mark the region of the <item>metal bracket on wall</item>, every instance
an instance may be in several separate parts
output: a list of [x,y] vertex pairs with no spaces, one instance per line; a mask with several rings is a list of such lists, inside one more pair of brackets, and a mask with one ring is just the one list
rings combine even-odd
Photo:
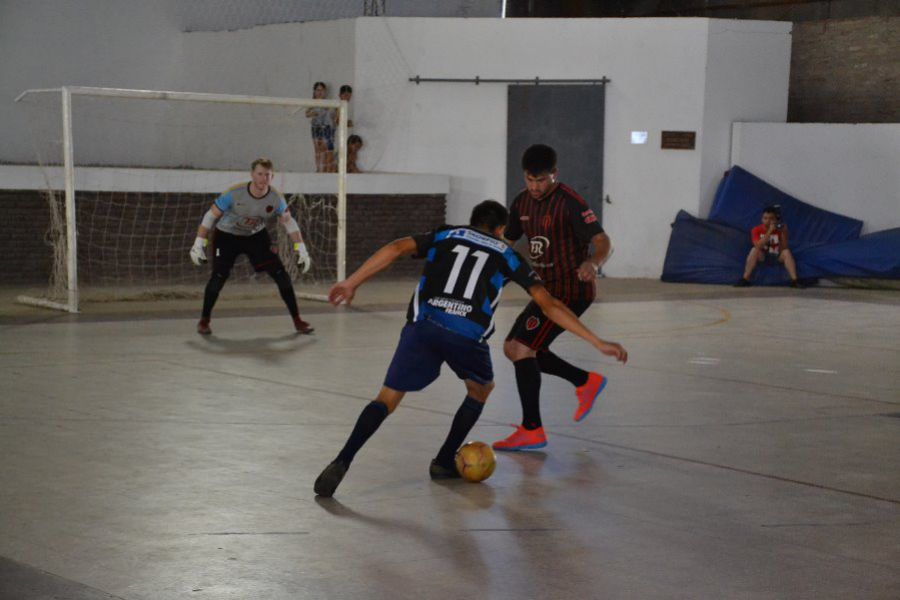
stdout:
[[534,84],[532,85],[549,84],[559,85],[561,84],[604,85],[612,81],[605,76],[599,79],[543,79],[536,77],[533,79],[526,79],[482,78],[478,75],[473,78],[425,78],[417,75],[414,77],[410,77],[408,81],[413,82],[417,85],[421,83],[440,82],[461,83],[473,83],[476,85],[486,83]]

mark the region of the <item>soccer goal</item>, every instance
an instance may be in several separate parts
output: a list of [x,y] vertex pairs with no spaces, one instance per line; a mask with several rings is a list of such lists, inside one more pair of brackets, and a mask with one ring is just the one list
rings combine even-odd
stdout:
[[[194,267],[187,256],[201,218],[215,198],[227,188],[249,181],[250,162],[261,156],[273,160],[276,174],[273,186],[283,194],[298,223],[314,264],[306,275],[298,271],[288,237],[273,218],[269,230],[285,265],[291,271],[298,297],[325,300],[329,284],[346,277],[346,158],[347,104],[343,101],[164,91],[77,87],[24,91],[16,100],[23,107],[33,138],[37,166],[32,168],[34,196],[25,200],[46,203],[48,218],[46,240],[50,275],[46,292],[18,297],[20,302],[78,313],[81,302],[137,299],[146,300],[200,296],[210,269]],[[228,286],[241,285],[242,294],[265,281],[266,292],[272,292],[266,277],[255,274],[243,257],[233,270]],[[324,119],[335,123],[325,134],[315,132]]]

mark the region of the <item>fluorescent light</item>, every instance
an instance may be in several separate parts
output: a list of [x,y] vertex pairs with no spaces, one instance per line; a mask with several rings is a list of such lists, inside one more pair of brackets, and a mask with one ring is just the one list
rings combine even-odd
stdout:
[[648,131],[631,131],[631,144],[646,144],[648,137]]

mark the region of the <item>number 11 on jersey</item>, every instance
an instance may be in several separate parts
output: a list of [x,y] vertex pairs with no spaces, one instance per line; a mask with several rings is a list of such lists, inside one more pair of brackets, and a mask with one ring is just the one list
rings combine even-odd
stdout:
[[[457,254],[451,271],[446,284],[443,290],[445,294],[452,295],[462,270],[470,251],[469,247],[462,245],[456,245],[451,251]],[[477,250],[471,253],[475,260],[465,288],[462,295],[464,299],[472,299],[480,275],[489,257],[487,253],[481,250]]]

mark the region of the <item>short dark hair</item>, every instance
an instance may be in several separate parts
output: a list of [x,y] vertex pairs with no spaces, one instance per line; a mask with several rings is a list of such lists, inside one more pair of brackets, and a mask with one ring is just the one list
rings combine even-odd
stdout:
[[779,205],[768,205],[763,210],[763,214],[769,213],[775,215],[776,217],[780,217],[781,210]]
[[542,144],[531,145],[523,154],[522,159],[522,167],[524,171],[533,175],[537,175],[551,171],[556,167],[557,157],[556,151],[552,147]]
[[257,166],[261,166],[266,169],[270,170],[274,170],[273,162],[268,158],[264,157],[260,157],[251,162],[251,171],[255,170]]
[[507,208],[503,205],[493,200],[484,200],[473,208],[470,219],[470,226],[477,228],[484,228],[490,231],[507,224],[509,214]]
[[339,90],[339,93],[353,93],[353,88],[349,85],[342,85]]
[[363,144],[363,140],[362,139],[359,135],[355,134],[352,135],[350,135],[347,139],[347,144],[358,143]]
[[313,90],[315,90],[320,87],[327,90],[327,86],[324,82],[320,81],[316,81],[313,86]]

